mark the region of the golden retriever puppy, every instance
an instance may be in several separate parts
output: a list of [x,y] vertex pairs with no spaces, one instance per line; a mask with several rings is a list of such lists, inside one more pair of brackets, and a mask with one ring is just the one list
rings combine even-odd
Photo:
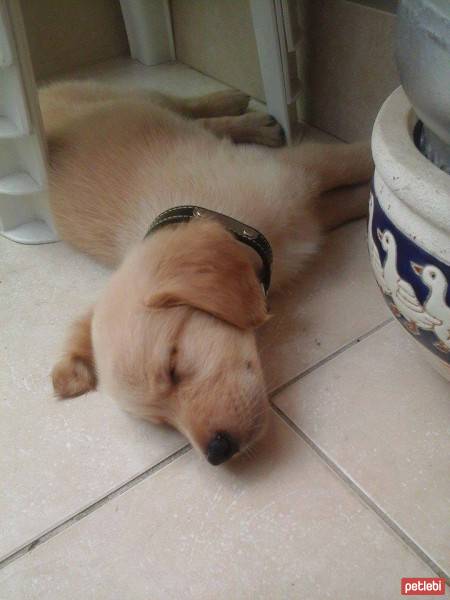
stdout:
[[[367,144],[309,145],[271,150],[262,146],[282,146],[284,137],[278,124],[266,114],[245,113],[249,97],[237,91],[226,91],[195,99],[182,100],[144,91],[119,90],[90,82],[67,82],[42,89],[40,99],[49,148],[51,208],[60,237],[100,262],[117,268],[95,306],[73,326],[63,357],[53,369],[54,390],[62,398],[74,396],[99,386],[127,410],[152,422],[169,424],[179,429],[212,464],[219,464],[250,447],[264,432],[268,417],[268,399],[254,333],[268,318],[265,294],[261,285],[262,253],[238,240],[215,215],[190,219],[187,223],[167,224],[146,235],[154,219],[168,208],[189,205],[202,207],[230,217],[263,233],[273,250],[273,287],[280,286],[298,273],[305,261],[319,249],[321,231],[365,215],[372,162]],[[345,192],[328,190],[353,185]]]

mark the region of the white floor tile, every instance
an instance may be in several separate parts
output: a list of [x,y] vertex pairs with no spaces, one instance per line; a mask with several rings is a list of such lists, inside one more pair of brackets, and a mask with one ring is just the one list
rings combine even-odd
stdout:
[[403,331],[397,323],[392,323],[316,370],[287,389],[275,398],[275,403],[396,522],[442,569],[450,571],[450,481],[449,477],[450,457],[450,386],[423,359],[413,341]]
[[0,599],[89,600],[147,600],[274,599],[304,599],[387,600],[400,598],[400,579],[406,576],[433,576],[432,572],[318,458],[315,453],[276,417],[269,437],[255,458],[223,468],[213,468],[191,452],[7,567],[0,574]]
[[61,243],[37,246],[19,245],[0,237],[0,310],[1,332],[0,357],[0,470],[1,474],[0,499],[0,559],[162,459],[185,443],[179,434],[131,419],[108,398],[92,393],[80,398],[61,402],[53,397],[49,373],[58,356],[70,322],[82,312],[96,296],[107,276],[106,271]]

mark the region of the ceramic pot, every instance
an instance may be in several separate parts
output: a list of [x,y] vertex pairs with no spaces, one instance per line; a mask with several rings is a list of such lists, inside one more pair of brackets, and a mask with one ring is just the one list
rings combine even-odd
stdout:
[[369,252],[373,271],[387,304],[398,321],[420,345],[427,357],[442,375],[450,379],[450,175],[441,170],[419,152],[414,142],[414,131],[418,120],[401,86],[384,103],[375,122],[372,139],[372,148],[375,165],[375,172],[370,200],[370,211],[368,233]]

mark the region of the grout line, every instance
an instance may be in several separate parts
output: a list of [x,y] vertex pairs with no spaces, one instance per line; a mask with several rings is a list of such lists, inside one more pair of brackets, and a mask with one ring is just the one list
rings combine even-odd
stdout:
[[311,123],[307,121],[300,120],[298,121],[299,125],[304,125],[308,128],[317,130],[318,131],[337,141],[348,144],[349,143],[353,143],[347,141],[333,133],[329,131]]
[[268,394],[271,400],[287,388],[305,377],[325,364],[331,361],[352,347],[370,337],[371,335],[376,333],[390,323],[394,321],[394,317],[389,317],[365,333],[345,344],[344,345],[306,369],[277,387]]
[[279,408],[271,402],[272,408],[277,415],[317,454],[336,475],[356,493],[366,506],[376,514],[408,547],[440,577],[445,578],[447,585],[450,585],[450,576],[409,536],[407,532],[396,523],[348,474],[299,427]]
[[55,536],[74,524],[83,519],[96,510],[111,500],[121,495],[142,481],[146,479],[188,452],[192,448],[190,444],[187,444],[144,471],[132,479],[126,482],[98,500],[87,506],[87,507],[48,531],[8,555],[0,561],[0,570]]

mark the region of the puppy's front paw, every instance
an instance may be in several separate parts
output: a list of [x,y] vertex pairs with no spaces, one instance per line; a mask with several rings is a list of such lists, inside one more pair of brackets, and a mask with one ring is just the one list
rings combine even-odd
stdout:
[[79,357],[73,356],[67,356],[58,362],[54,367],[52,371],[52,378],[54,391],[59,398],[69,398],[81,395],[91,390],[95,389],[97,381],[94,366],[88,362]]
[[272,118],[271,122],[261,128],[259,132],[262,140],[258,143],[271,147],[280,147],[286,145],[286,139],[284,131],[281,125],[273,118]]

